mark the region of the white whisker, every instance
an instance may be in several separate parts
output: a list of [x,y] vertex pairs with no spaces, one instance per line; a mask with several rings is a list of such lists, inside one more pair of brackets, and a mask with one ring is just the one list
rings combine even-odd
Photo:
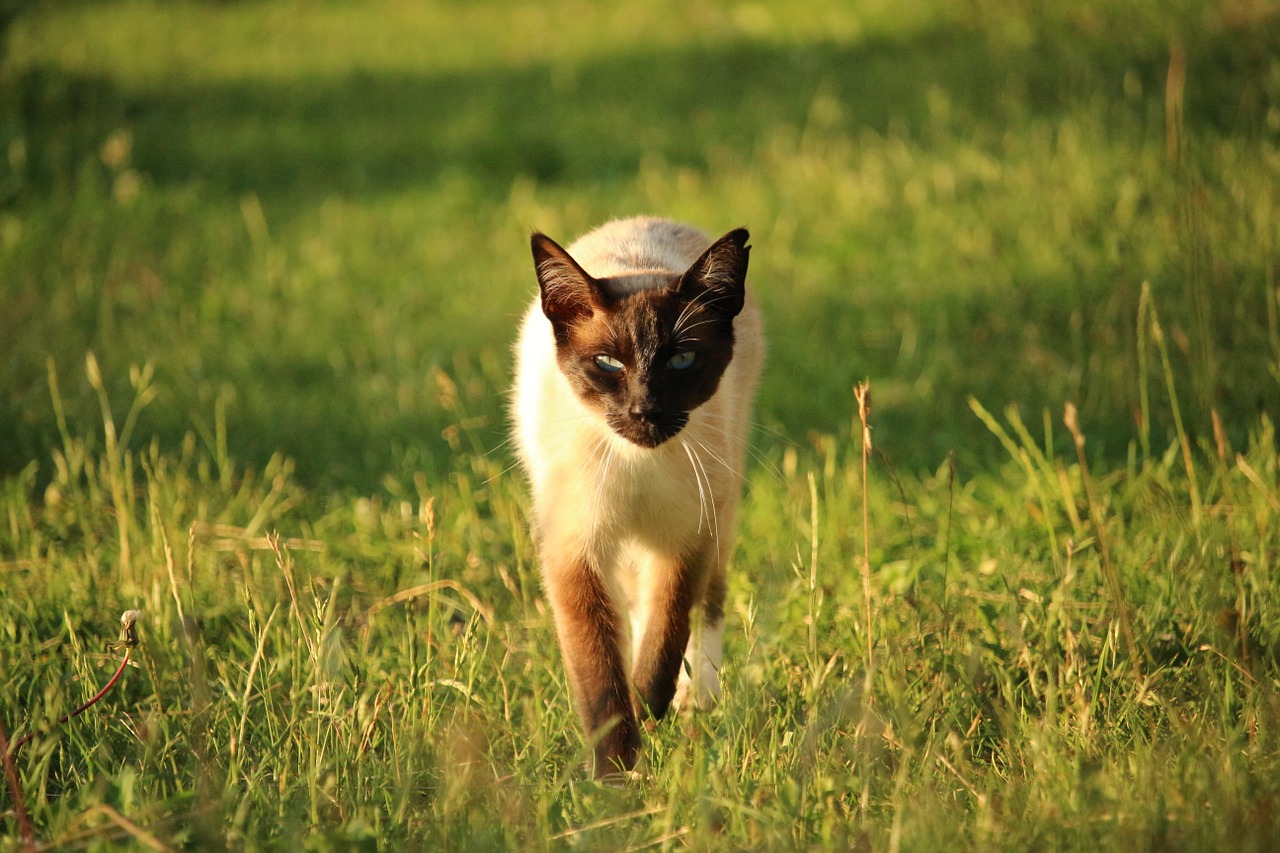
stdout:
[[789,436],[775,429],[768,427],[757,421],[746,420],[725,415],[708,412],[704,412],[703,417],[729,423],[735,426],[743,423],[749,430],[763,432],[792,447],[799,446]]
[[517,459],[500,471],[483,481],[483,485],[489,485],[500,478],[506,475],[521,465],[521,461]]
[[675,334],[678,334],[683,323],[698,306],[700,300],[707,292],[700,293],[683,308],[674,325]]
[[735,469],[726,461],[708,447],[705,443],[690,435],[691,439],[716,462],[734,476],[746,483],[747,479],[743,473]]
[[701,478],[691,450],[687,443],[681,438],[680,443],[686,454],[689,459],[694,474],[700,502],[699,523],[697,532],[701,533],[704,519],[706,519],[706,496],[704,492]]
[[[712,535],[715,540],[719,542],[718,516],[715,504],[715,498],[710,478],[696,450],[692,450],[693,461],[695,461],[697,468],[701,468],[702,478],[705,481],[708,495],[708,503],[711,511]],[[686,450],[691,450],[686,443]]]
[[711,318],[692,323],[688,325],[678,325],[673,333],[677,338],[688,332],[701,326],[712,325],[718,322],[716,318]]
[[738,438],[742,441],[744,450],[778,482],[785,482],[785,477],[780,470],[765,454],[763,450],[756,445],[739,436],[735,432],[708,422],[712,416],[704,416],[701,422],[701,427],[729,438]]

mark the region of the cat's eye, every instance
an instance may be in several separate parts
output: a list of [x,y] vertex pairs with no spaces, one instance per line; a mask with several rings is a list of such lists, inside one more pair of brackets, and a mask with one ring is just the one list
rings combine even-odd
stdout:
[[623,370],[623,364],[617,359],[607,355],[599,354],[594,357],[594,362],[599,369],[607,373],[615,373]]
[[694,363],[695,357],[695,353],[691,351],[686,351],[675,354],[668,362],[669,366],[676,370],[684,370],[690,367]]

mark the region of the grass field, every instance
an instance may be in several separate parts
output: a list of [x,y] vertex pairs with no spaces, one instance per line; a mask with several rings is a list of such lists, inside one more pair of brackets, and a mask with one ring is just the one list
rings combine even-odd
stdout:
[[[58,2],[13,3],[0,70],[0,721],[19,748],[0,800],[0,850],[40,849],[437,849],[1280,850],[1280,370],[1280,12],[1258,0],[1079,2],[1047,11],[1026,0],[779,0],[741,4],[282,0]],[[751,282],[765,309],[770,343],[730,589],[722,707],[662,723],[647,739],[643,778],[619,789],[590,782],[525,522],[523,484],[504,440],[510,340],[535,287],[526,242],[533,227],[567,240],[609,217],[640,212],[676,216],[718,233],[745,223],[754,237]],[[115,672],[120,612],[145,610],[133,663],[101,703],[48,731]],[[873,451],[865,455],[853,388],[870,380]]]

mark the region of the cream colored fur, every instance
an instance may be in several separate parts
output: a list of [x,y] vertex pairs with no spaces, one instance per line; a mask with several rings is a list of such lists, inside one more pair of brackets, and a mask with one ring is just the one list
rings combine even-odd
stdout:
[[[735,351],[713,397],[691,413],[687,426],[673,438],[654,449],[641,448],[620,437],[580,402],[558,367],[552,327],[535,299],[526,315],[517,347],[518,363],[514,402],[518,452],[531,484],[540,548],[546,553],[586,553],[599,568],[616,607],[636,637],[648,614],[655,582],[650,569],[661,562],[652,558],[691,552],[699,539],[714,540],[715,565],[706,567],[708,575],[722,575],[730,553],[744,466],[751,405],[764,354],[760,314],[748,288],[745,306],[734,321]],[[659,286],[673,274],[683,273],[713,241],[697,229],[666,220],[639,218],[610,222],[567,247],[568,253],[595,278],[626,276],[629,289]],[[695,619],[675,700],[678,707],[707,706],[718,699],[723,620]]]

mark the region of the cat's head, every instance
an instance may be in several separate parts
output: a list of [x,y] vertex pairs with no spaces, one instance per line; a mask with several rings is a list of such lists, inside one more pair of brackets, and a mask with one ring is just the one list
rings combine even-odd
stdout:
[[644,274],[594,279],[560,246],[542,234],[533,234],[531,244],[541,292],[541,305],[555,332],[558,366],[584,405],[601,417],[616,434],[642,448],[655,448],[680,432],[688,422],[690,413],[713,396],[734,352],[733,320],[743,308],[749,251],[747,230],[738,228],[713,243],[682,275]]

